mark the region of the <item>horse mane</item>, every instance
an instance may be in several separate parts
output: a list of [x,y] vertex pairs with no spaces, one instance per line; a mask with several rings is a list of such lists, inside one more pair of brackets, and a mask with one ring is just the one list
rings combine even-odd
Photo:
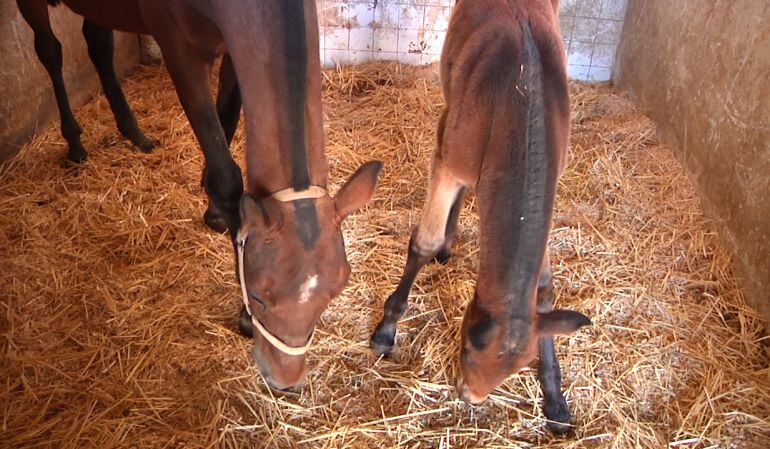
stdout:
[[51,6],[58,6],[61,2],[61,0],[47,0],[48,4]]

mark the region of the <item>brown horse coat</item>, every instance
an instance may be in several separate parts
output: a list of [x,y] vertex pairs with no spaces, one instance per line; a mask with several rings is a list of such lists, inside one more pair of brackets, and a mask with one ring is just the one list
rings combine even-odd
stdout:
[[434,257],[446,261],[455,235],[458,215],[467,188],[475,188],[480,212],[479,268],[475,294],[467,309],[463,321],[458,390],[462,399],[475,403],[481,401],[508,376],[530,363],[540,350],[541,361],[539,373],[545,397],[545,412],[554,431],[567,431],[570,415],[561,391],[559,367],[554,352],[552,335],[572,332],[591,321],[577,312],[552,310],[553,290],[546,248],[558,178],[565,166],[569,134],[570,114],[564,54],[557,22],[558,1],[542,0],[460,0],[455,7],[442,53],[441,78],[446,105],[439,122],[427,201],[419,224],[412,236],[406,268],[397,289],[386,301],[385,315],[372,337],[373,348],[386,354],[393,345],[397,320],[405,311],[408,292],[420,268]]

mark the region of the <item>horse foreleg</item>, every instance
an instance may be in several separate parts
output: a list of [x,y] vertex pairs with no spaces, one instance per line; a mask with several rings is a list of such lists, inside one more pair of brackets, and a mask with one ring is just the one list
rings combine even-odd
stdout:
[[209,80],[212,61],[204,59],[196,48],[191,48],[189,42],[171,33],[165,33],[158,41],[163,52],[164,58],[181,103],[201,147],[205,160],[205,166],[203,184],[213,205],[220,211],[232,238],[236,236],[239,225],[238,205],[243,192],[243,181],[241,171],[231,155],[226,136],[213,101]]
[[82,129],[79,125],[71,109],[63,79],[62,72],[63,59],[61,45],[51,29],[46,1],[31,1],[17,0],[17,4],[22,15],[34,32],[34,47],[37,55],[50,77],[60,115],[61,131],[68,145],[68,154],[67,159],[75,163],[80,163],[86,161],[88,154],[80,140]]
[[[219,77],[219,84],[216,105],[217,113],[225,134],[228,146],[230,146],[239,121],[242,101],[238,84],[231,58],[226,52],[221,61]],[[209,200],[209,205],[204,215],[204,222],[212,229],[221,233],[227,230],[227,226],[222,214],[211,200]],[[205,191],[205,186],[206,170],[204,169],[203,175],[201,183]]]
[[120,133],[142,151],[149,152],[155,147],[156,143],[143,134],[126,100],[117,78],[114,67],[114,40],[112,30],[100,26],[84,18],[82,32],[87,44],[89,57],[95,67],[103,89],[115,118]]
[[384,310],[384,316],[376,328],[370,340],[372,348],[377,352],[384,355],[390,352],[395,342],[397,322],[405,312],[409,293],[419,271],[426,264],[443,248],[446,242],[446,230],[453,206],[458,203],[459,197],[464,188],[448,170],[439,168],[434,171],[428,190],[428,198],[421,219],[410,240],[406,266],[396,290],[388,297]]
[[[539,337],[539,357],[538,376],[544,398],[544,413],[548,420],[547,427],[556,434],[566,434],[571,428],[570,424],[570,411],[562,390],[562,381],[559,363],[556,355],[553,337]],[[537,296],[537,313],[549,313],[553,308],[554,296],[552,276],[552,270],[550,264],[550,259],[546,251],[540,275]]]
[[239,120],[242,103],[238,82],[232,60],[229,53],[225,53],[222,58],[219,75],[218,93],[216,103],[217,113],[223,128],[228,145],[231,145]]

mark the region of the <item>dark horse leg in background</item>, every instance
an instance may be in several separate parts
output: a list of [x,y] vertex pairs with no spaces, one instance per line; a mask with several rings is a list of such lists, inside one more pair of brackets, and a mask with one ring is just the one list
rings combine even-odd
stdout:
[[108,100],[111,109],[116,120],[117,126],[121,134],[129,140],[136,147],[145,152],[150,152],[157,144],[143,134],[126,100],[117,78],[114,66],[114,40],[112,30],[105,28],[85,19],[83,25],[82,31],[88,46],[88,52],[91,60],[97,71],[104,93]]
[[[236,76],[230,55],[225,53],[222,58],[219,75],[219,84],[216,105],[217,113],[223,129],[228,146],[230,146],[237,127],[240,116],[241,104],[241,96]],[[227,229],[227,225],[222,214],[210,198],[208,207],[204,215],[204,222],[212,229],[223,234]],[[205,180],[207,177],[207,170],[204,168],[201,184],[205,191]]]
[[[34,43],[36,54],[48,73],[51,80],[60,114],[62,134],[69,146],[67,159],[76,163],[86,161],[88,154],[80,140],[82,129],[77,122],[70,106],[62,74],[62,66],[63,62],[61,45],[51,29],[47,2],[17,0],[17,4],[22,15],[34,32]],[[121,90],[114,71],[113,58],[113,40],[111,31],[85,21],[82,30],[88,44],[89,55],[97,70],[105,93],[115,116],[120,132],[135,145],[144,151],[150,151],[154,145],[139,129]]]
[[62,74],[62,52],[61,45],[54,34],[50,25],[47,2],[32,2],[17,0],[18,7],[25,21],[30,25],[34,33],[34,48],[39,59],[48,73],[51,80],[60,114],[62,134],[69,146],[67,160],[77,163],[83,162],[87,157],[87,152],[82,145],[80,138],[82,130],[76,120],[70,106]]

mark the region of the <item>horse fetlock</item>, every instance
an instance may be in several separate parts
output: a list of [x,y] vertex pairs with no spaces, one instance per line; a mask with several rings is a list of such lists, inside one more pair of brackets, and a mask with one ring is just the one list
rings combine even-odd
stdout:
[[236,165],[236,170],[235,174],[227,174],[224,176],[217,176],[216,173],[221,173],[214,170],[207,170],[206,177],[204,181],[206,190],[211,200],[216,203],[217,207],[223,211],[237,211],[239,202],[243,192],[243,183],[240,171]]
[[77,122],[73,123],[67,121],[63,119],[61,123],[61,132],[66,141],[71,145],[75,142],[80,143],[80,137],[83,131],[79,124]]
[[370,347],[379,355],[387,355],[391,352],[395,342],[395,338],[396,328],[394,324],[390,324],[383,320],[378,325],[370,339]]
[[228,230],[227,224],[222,214],[213,202],[209,202],[209,206],[205,212],[203,218],[206,225],[211,229],[219,233],[223,233]]

